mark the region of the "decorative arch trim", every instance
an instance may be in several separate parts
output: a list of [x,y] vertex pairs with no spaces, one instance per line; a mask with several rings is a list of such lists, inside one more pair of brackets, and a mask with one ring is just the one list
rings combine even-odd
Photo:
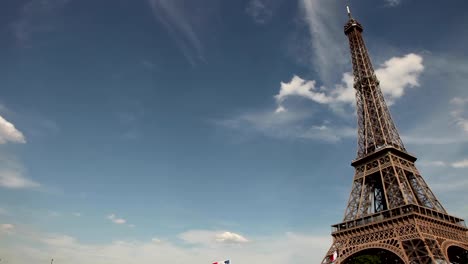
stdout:
[[468,251],[468,244],[462,244],[458,243],[455,241],[447,240],[449,241],[444,241],[441,246],[442,251],[447,259],[449,259],[448,256],[448,248],[452,246],[456,246],[457,247],[462,248]]
[[392,245],[381,243],[374,243],[363,246],[356,247],[349,251],[344,254],[344,255],[340,256],[340,263],[343,263],[345,260],[359,252],[369,249],[381,249],[386,250],[394,254],[400,258],[405,264],[407,262],[406,257],[402,249]]

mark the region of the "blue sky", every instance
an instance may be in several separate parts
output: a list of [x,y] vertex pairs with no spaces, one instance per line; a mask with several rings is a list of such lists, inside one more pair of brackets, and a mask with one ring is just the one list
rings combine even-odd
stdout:
[[[342,220],[354,172],[349,163],[356,157],[354,101],[347,39],[342,31],[346,18],[345,1],[313,0],[244,0],[240,1],[140,0],[99,1],[79,0],[8,0],[3,3],[0,13],[0,257],[7,263],[28,263],[53,259],[58,263],[206,263],[229,258],[234,263],[307,263],[320,261],[331,243],[330,226]],[[468,57],[466,53],[468,34],[467,4],[462,1],[356,0],[351,3],[354,16],[363,24],[366,42],[391,111],[407,149],[419,158],[416,164],[436,195],[450,213],[468,219],[468,147]]]

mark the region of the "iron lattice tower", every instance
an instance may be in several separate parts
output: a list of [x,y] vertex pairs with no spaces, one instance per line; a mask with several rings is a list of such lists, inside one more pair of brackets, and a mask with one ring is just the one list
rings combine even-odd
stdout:
[[453,245],[468,254],[468,231],[463,220],[448,214],[426,183],[415,166],[416,158],[407,152],[392,119],[381,90],[362,36],[363,26],[352,17],[348,7],[349,20],[344,27],[344,31],[349,40],[353,69],[357,108],[358,134],[358,144],[357,159],[352,162],[355,172],[351,191],[343,222],[332,226],[333,243],[322,263],[350,263],[353,255],[357,253],[377,249],[389,251],[401,259],[391,263],[450,263],[447,249]]

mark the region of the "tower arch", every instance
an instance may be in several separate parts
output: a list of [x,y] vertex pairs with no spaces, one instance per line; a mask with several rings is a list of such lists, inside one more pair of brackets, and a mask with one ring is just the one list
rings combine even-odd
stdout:
[[464,245],[453,241],[446,241],[442,243],[442,249],[444,253],[447,258],[452,263],[468,263],[468,245]]
[[398,264],[402,264],[406,263],[404,254],[402,250],[395,246],[388,244],[378,243],[374,243],[364,246],[358,247],[353,250],[348,251],[348,252],[340,257],[340,264],[351,264],[358,263],[355,258],[361,257],[366,255],[376,257],[381,260],[381,263]]

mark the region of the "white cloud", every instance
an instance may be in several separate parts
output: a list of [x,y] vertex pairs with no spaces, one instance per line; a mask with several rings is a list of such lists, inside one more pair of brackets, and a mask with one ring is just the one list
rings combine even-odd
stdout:
[[281,82],[281,86],[280,91],[275,97],[279,103],[283,102],[287,97],[292,96],[299,96],[307,98],[318,103],[325,104],[330,103],[333,99],[327,96],[325,93],[317,91],[316,84],[315,80],[307,81],[297,76],[293,76],[293,77],[289,83],[285,83]]
[[416,87],[420,85],[418,80],[420,75],[424,69],[423,58],[419,55],[411,53],[401,57],[394,57],[388,60],[376,70],[376,75],[380,81],[382,90],[387,99],[393,100],[403,96],[406,88]]
[[12,224],[6,223],[8,224],[1,224],[0,227],[0,238],[2,234],[9,235],[14,234],[15,232],[15,226]]
[[241,235],[227,231],[216,235],[216,239],[218,242],[227,243],[245,243],[249,241],[244,237]]
[[227,231],[221,231],[199,230],[192,230],[183,233],[179,235],[179,238],[186,242],[186,243],[193,244],[203,245],[212,247],[221,244],[241,244],[250,241],[243,236],[239,234],[233,232]]
[[42,190],[38,187],[42,187],[40,184],[32,180],[25,176],[25,170],[22,165],[19,161],[17,161],[15,157],[3,152],[0,152],[0,187],[12,189],[33,189]]
[[1,224],[0,227],[1,230],[4,231],[10,231],[14,229],[15,228],[13,224]]
[[77,217],[81,217],[82,214],[78,212],[76,212],[72,213],[72,214]]
[[16,128],[13,124],[9,122],[1,116],[0,117],[0,144],[4,144],[8,142],[21,143],[26,143],[26,141],[24,136],[22,132],[17,129]]
[[113,222],[113,223],[118,224],[125,224],[127,221],[126,220],[122,218],[118,218],[115,214],[110,214],[107,218]]
[[455,122],[464,132],[468,134],[468,98],[462,98],[456,97],[451,100],[451,104],[453,105],[455,109],[451,112],[452,117],[454,118]]
[[[331,242],[331,236],[318,236],[290,233],[286,233],[274,236],[255,237],[248,243],[225,243],[216,241],[216,234],[220,233],[207,230],[199,230],[195,232],[189,231],[180,235],[181,239],[190,245],[180,245],[167,241],[162,242],[159,238],[148,239],[148,241],[116,241],[104,244],[95,244],[83,243],[73,237],[59,234],[39,234],[33,237],[20,237],[22,232],[18,232],[19,243],[13,240],[4,247],[0,248],[0,254],[3,259],[11,263],[24,264],[36,262],[46,262],[52,255],[56,261],[72,264],[90,263],[101,264],[108,264],[139,263],[143,264],[158,263],[211,263],[217,259],[228,259],[237,263],[267,263],[276,264],[295,263],[302,264],[321,261]],[[201,240],[208,235],[212,240],[206,243],[191,243],[195,240]]]
[[468,168],[468,159],[463,159],[465,160],[458,161],[451,164],[452,167],[457,168]]
[[[295,75],[288,84],[281,82],[280,92],[275,97],[279,106],[277,112],[280,108],[283,112],[285,108],[282,104],[287,98],[294,96],[299,96],[310,100],[320,104],[332,105],[345,103],[354,104],[355,100],[355,94],[353,86],[353,77],[351,73],[344,73],[342,79],[342,83],[337,85],[331,90],[325,87],[317,88],[315,80],[305,80]],[[418,78],[424,68],[422,62],[423,60],[421,56],[411,53],[401,57],[394,57],[388,60],[375,71],[380,83],[381,88],[388,102],[391,103],[396,99],[402,97],[406,88],[419,86]]]
[[389,6],[393,7],[399,5],[401,2],[401,0],[385,0],[386,4]]
[[[247,132],[251,131],[278,138],[298,138],[318,140],[330,142],[337,142],[344,138],[355,138],[357,129],[348,125],[333,124],[326,120],[316,120],[312,112],[292,110],[285,107],[287,99],[294,97],[305,98],[320,105],[328,106],[334,114],[343,114],[347,116],[348,111],[344,111],[345,107],[351,107],[354,114],[355,90],[353,86],[353,77],[349,72],[342,75],[342,82],[332,89],[317,86],[315,80],[305,80],[295,75],[290,82],[281,82],[279,92],[274,96],[278,105],[275,111],[249,112],[230,119],[221,121],[216,123],[228,128]],[[394,57],[386,61],[376,72],[381,80],[381,88],[387,99],[391,102],[404,95],[405,88],[419,86],[418,78],[424,68],[421,56],[412,53],[401,57]],[[424,140],[419,137],[413,141]],[[443,140],[442,138],[437,138],[435,142]],[[395,78],[399,81],[390,81]]]
[[447,166],[447,163],[443,161],[422,161],[418,162],[418,165],[426,166],[443,167]]
[[76,243],[76,239],[70,236],[62,235],[52,235],[42,238],[42,242],[50,246],[61,248],[62,247],[67,247],[72,246]]
[[7,212],[9,211],[3,208],[0,208],[0,215],[8,215],[11,213]]
[[161,243],[164,242],[160,239],[156,238],[152,238],[151,241],[154,243]]
[[23,176],[22,172],[18,170],[0,170],[0,187],[2,187],[12,189],[27,189],[36,188],[41,186],[40,184]]
[[272,0],[251,0],[247,5],[246,9],[246,13],[258,24],[265,24],[269,22],[272,17],[273,13],[273,11],[270,7]]
[[48,216],[53,217],[58,217],[62,215],[61,213],[54,211],[49,211],[48,214]]

